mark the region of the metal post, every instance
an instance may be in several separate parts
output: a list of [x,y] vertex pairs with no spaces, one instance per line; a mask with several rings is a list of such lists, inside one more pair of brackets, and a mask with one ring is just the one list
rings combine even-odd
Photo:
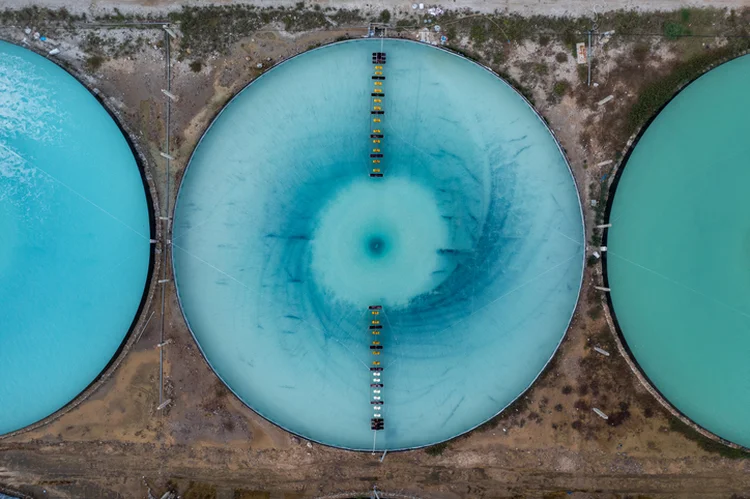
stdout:
[[167,96],[167,97],[173,101],[177,101],[178,100],[178,96],[171,92],[171,89],[161,89],[162,93]]
[[162,28],[168,33],[171,38],[177,38],[177,34],[167,25],[163,25]]

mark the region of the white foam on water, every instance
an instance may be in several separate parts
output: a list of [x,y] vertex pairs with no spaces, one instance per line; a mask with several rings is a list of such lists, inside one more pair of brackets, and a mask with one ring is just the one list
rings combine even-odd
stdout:
[[9,138],[23,136],[34,140],[55,141],[61,139],[62,128],[59,124],[68,118],[59,108],[56,101],[57,97],[56,92],[44,83],[44,78],[34,70],[34,65],[20,57],[9,55],[0,60],[0,138]]
[[0,364],[4,369],[0,386],[0,406],[14,410],[0,411],[0,434],[13,431],[40,420],[66,404],[92,382],[110,360],[130,328],[144,289],[149,262],[148,211],[142,181],[129,147],[118,127],[85,87],[52,62],[28,50],[0,41]]
[[13,141],[21,138],[25,141],[52,143],[58,143],[63,140],[62,127],[57,124],[62,123],[67,117],[58,104],[56,92],[46,84],[43,76],[35,69],[35,65],[20,57],[6,54],[0,61],[0,201],[10,202],[15,208],[22,208],[28,217],[33,210],[38,216],[46,211],[46,204],[37,202],[29,203],[33,200],[40,201],[50,192],[46,189],[52,188],[52,181],[33,165],[33,158],[28,158],[13,146]]

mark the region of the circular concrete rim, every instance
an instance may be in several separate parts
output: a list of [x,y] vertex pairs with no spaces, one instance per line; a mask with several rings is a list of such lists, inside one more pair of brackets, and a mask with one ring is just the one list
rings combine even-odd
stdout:
[[[141,301],[133,316],[132,322],[120,345],[100,374],[76,396],[55,412],[31,424],[8,433],[0,434],[0,441],[41,427],[53,422],[77,407],[92,395],[106,381],[112,376],[142,334],[148,321],[145,316],[145,312],[150,309],[156,287],[156,277],[161,267],[160,259],[156,258],[157,253],[165,250],[160,242],[150,245],[148,270]],[[48,60],[65,71],[87,90],[107,112],[122,134],[135,159],[144,189],[148,210],[150,238],[162,241],[163,232],[160,226],[155,223],[155,213],[160,213],[158,194],[152,175],[153,168],[136,137],[114,106],[110,106],[102,95],[86,84],[82,74],[71,68],[59,64],[45,53],[24,45],[22,48],[31,51]],[[12,45],[21,46],[10,40],[0,38],[0,41],[4,41]]]
[[[564,331],[552,354],[536,376],[514,399],[490,417],[452,437],[424,445],[387,450],[387,452],[398,452],[425,448],[450,441],[468,434],[495,418],[522,397],[526,395],[536,382],[547,370],[567,335],[580,302],[581,292],[586,271],[586,254],[584,241],[584,249],[581,253],[582,267],[576,300]],[[586,233],[585,218],[581,201],[580,188],[573,172],[566,154],[557,137],[546,120],[526,97],[508,81],[489,67],[460,53],[442,46],[430,46],[467,61],[480,67],[508,86],[513,92],[527,104],[551,136],[567,168],[575,189],[584,237]],[[208,359],[199,342],[188,320],[180,298],[179,287],[175,279],[175,290],[182,317],[205,363],[214,374],[241,404],[270,424],[294,436],[331,448],[359,452],[372,452],[368,449],[356,449],[338,446],[319,441],[293,431],[263,415],[244,401],[218,373]],[[224,111],[246,89],[273,69],[302,55],[336,45],[358,41],[358,37],[327,43],[311,49],[303,51],[287,59],[282,60],[272,65],[258,77],[250,81],[233,95],[214,116],[196,144],[183,172],[173,206],[172,215],[176,212],[180,191],[183,185],[182,181],[191,165],[193,157],[206,135]],[[408,39],[397,37],[383,37],[388,40],[394,40],[423,45],[425,44]],[[175,275],[175,267],[174,252],[171,256],[171,272]]]
[[[673,416],[704,437],[733,449],[741,450],[750,453],[750,447],[746,447],[723,438],[696,423],[673,405],[669,401],[656,387],[651,381],[643,370],[628,346],[616,316],[610,293],[603,291],[601,299],[607,323],[615,341],[618,350],[643,387]],[[610,224],[610,220],[612,205],[619,181],[631,155],[640,140],[657,116],[688,86],[710,71],[726,63],[744,56],[750,55],[750,49],[719,60],[707,66],[695,77],[679,86],[664,104],[659,107],[650,118],[635,131],[628,140],[622,154],[622,158],[616,163],[611,184],[608,188],[607,201],[603,224]],[[601,271],[603,287],[608,288],[609,284],[607,269],[607,252],[603,252],[601,260]],[[602,246],[606,247],[609,229],[604,227],[602,237]]]
[[0,494],[8,495],[14,498],[21,499],[33,499],[32,497],[22,493],[16,490],[13,490],[4,486],[0,483]]

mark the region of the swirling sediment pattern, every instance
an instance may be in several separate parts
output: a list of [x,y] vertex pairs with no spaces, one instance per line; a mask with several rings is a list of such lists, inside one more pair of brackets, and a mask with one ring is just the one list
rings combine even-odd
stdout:
[[[326,46],[289,60],[260,77],[231,101],[211,126],[192,157],[177,200],[173,241],[176,282],[184,313],[209,363],[244,403],[280,426],[319,442],[354,449],[400,449],[431,444],[458,435],[492,417],[521,394],[541,372],[564,335],[577,300],[582,273],[583,237],[580,205],[570,171],[551,134],[527,103],[508,85],[478,65],[434,47],[389,39],[382,46],[387,55],[382,149],[385,178],[369,179],[371,53],[382,49],[381,40],[360,40]],[[382,337],[385,429],[374,440],[370,425],[370,353],[365,311],[371,304],[382,304],[388,329]]]

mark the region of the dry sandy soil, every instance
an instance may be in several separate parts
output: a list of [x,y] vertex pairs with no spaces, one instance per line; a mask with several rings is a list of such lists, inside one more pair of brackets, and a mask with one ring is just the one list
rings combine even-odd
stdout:
[[[200,355],[183,321],[171,283],[167,284],[165,337],[173,342],[165,347],[165,396],[174,402],[164,410],[157,411],[159,388],[160,301],[155,299],[143,316],[156,313],[115,372],[78,407],[35,429],[0,440],[0,483],[33,497],[86,498],[142,498],[176,489],[184,498],[284,499],[318,497],[349,491],[364,492],[376,485],[379,489],[438,499],[479,498],[733,498],[750,497],[750,459],[730,459],[705,448],[645,391],[616,349],[602,310],[601,296],[592,287],[601,279],[598,265],[587,267],[579,308],[556,358],[531,390],[493,422],[440,448],[388,454],[381,464],[378,456],[332,449],[291,436],[254,414],[224,388]],[[526,86],[567,152],[581,190],[589,228],[595,216],[588,199],[598,197],[599,181],[613,166],[594,167],[603,160],[616,159],[627,138],[614,138],[605,133],[632,105],[637,88],[654,75],[663,74],[684,51],[703,50],[691,41],[666,46],[663,41],[638,39],[599,47],[593,88],[583,85],[569,49],[557,41],[527,41],[510,47],[502,69]],[[258,75],[257,62],[282,59],[316,45],[359,31],[339,30],[291,35],[281,32],[252,33],[235,44],[228,55],[205,58],[200,72],[190,69],[188,60],[172,62],[172,90],[181,97],[172,114],[172,187],[178,183],[195,143],[215,114],[232,95]],[[167,194],[165,162],[158,154],[164,139],[165,101],[160,89],[165,87],[163,32],[155,29],[139,31],[149,41],[136,55],[108,59],[96,70],[86,69],[81,34],[59,34],[64,64],[78,73],[89,86],[96,87],[132,130],[139,130],[135,138],[147,155],[161,201],[175,196],[173,187]],[[593,2],[526,2],[524,8],[592,8]],[[472,2],[479,9],[522,8],[517,2]],[[23,26],[0,28],[0,37],[19,42]],[[553,84],[567,81],[567,90],[553,99]],[[595,406],[611,415],[606,422],[591,412]],[[595,103],[611,93],[617,98],[601,108]],[[100,0],[84,8],[126,4]],[[593,352],[596,345],[613,353],[609,358]],[[153,2],[161,9],[178,2]],[[661,0],[659,6],[677,6],[676,2]],[[635,45],[647,47],[634,58]]]
[[[648,0],[644,1],[632,0],[453,0],[433,3],[422,2],[429,6],[439,6],[455,9],[467,8],[481,12],[492,12],[496,11],[529,15],[561,16],[566,15],[575,16],[590,15],[594,13],[624,9],[629,10],[655,11],[660,10],[676,10],[685,7],[741,8],[748,5],[747,0]],[[292,6],[296,4],[296,0],[231,0],[221,1],[191,0],[50,0],[4,0],[2,6],[18,8],[34,5],[52,8],[65,7],[74,12],[102,13],[117,8],[122,12],[143,14],[178,9],[185,5],[203,6],[213,4],[219,5],[242,4],[261,6]],[[317,4],[323,7],[346,8],[351,9],[355,8],[377,12],[386,9],[396,12],[400,11],[409,12],[414,1],[404,0],[350,1],[334,0],[307,0],[306,4]]]

